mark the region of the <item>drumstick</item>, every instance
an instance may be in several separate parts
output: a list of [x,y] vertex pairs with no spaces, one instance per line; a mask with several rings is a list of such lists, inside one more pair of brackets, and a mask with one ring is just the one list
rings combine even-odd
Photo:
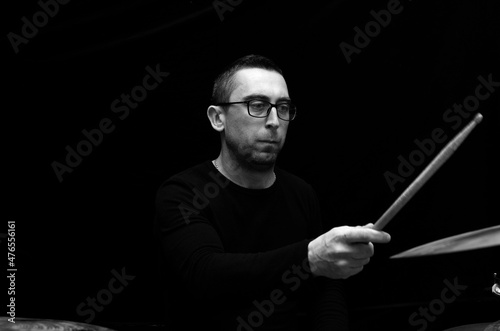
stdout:
[[454,152],[461,144],[477,124],[480,123],[483,117],[479,112],[470,123],[457,134],[454,139],[449,142],[441,151],[422,172],[408,187],[386,211],[377,221],[373,227],[375,229],[380,230],[387,225],[390,221],[399,211],[415,194]]

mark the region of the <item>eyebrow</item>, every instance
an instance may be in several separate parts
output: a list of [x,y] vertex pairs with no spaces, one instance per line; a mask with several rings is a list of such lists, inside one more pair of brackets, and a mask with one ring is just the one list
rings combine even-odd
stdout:
[[[247,101],[251,100],[258,99],[264,100],[270,102],[270,98],[267,96],[263,94],[255,93],[256,94],[251,94],[242,98],[243,101]],[[291,99],[288,97],[282,97],[277,100],[277,102],[280,102],[284,101],[291,102]]]

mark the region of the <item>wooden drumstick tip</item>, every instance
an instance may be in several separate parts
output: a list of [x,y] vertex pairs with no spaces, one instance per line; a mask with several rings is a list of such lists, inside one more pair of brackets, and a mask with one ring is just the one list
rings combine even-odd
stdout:
[[474,121],[477,125],[478,124],[482,121],[483,117],[481,113],[479,113],[474,117]]

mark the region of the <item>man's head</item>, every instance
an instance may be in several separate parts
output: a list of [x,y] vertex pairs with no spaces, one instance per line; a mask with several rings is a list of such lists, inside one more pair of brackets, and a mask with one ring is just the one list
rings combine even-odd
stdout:
[[[255,170],[266,170],[273,167],[280,151],[284,144],[289,123],[287,110],[291,102],[286,83],[280,68],[269,59],[259,55],[250,55],[237,60],[219,75],[215,81],[212,98],[212,104],[206,112],[214,129],[221,133],[222,152],[227,153],[230,158],[244,168]],[[280,106],[270,108],[268,115],[265,110],[269,108],[264,104],[264,110],[261,114],[254,112],[254,108],[245,102],[253,100],[262,101]]]
[[276,72],[283,75],[282,70],[270,59],[266,57],[258,55],[248,55],[238,59],[224,69],[217,77],[214,82],[212,93],[212,99],[211,101],[212,105],[229,102],[229,99],[231,94],[235,88],[235,83],[234,74],[240,70],[250,68],[258,68]]

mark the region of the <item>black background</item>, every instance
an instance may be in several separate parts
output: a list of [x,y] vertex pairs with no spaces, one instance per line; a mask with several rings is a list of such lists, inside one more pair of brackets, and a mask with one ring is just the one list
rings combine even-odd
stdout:
[[[388,1],[331,1],[301,2],[244,0],[220,19],[210,1],[72,1],[59,7],[59,12],[15,53],[7,35],[11,32],[20,35],[24,16],[31,20],[40,7],[36,1],[11,2],[3,4],[3,109],[5,201],[4,230],[8,221],[16,220],[16,316],[85,322],[75,307],[107,287],[114,269],[136,277],[91,322],[123,330],[134,326],[138,330],[161,323],[159,284],[151,235],[155,192],[162,181],[184,168],[217,156],[219,149],[218,134],[212,130],[206,117],[213,78],[224,65],[245,54],[263,54],[273,59],[283,68],[291,96],[299,106],[297,119],[290,125],[286,144],[278,165],[308,180],[318,191],[329,226],[374,223],[435,155],[436,151],[392,192],[383,174],[387,171],[397,174],[400,155],[406,157],[417,148],[413,140],[430,138],[433,129],[444,129],[449,141],[469,120],[454,129],[442,119],[446,110],[474,93],[480,75],[500,82],[500,26],[498,2],[491,0],[467,1],[401,1],[402,9],[348,64],[339,46],[342,41],[353,45],[356,25],[362,29],[373,19],[369,11],[386,9]],[[440,297],[446,279],[468,288],[427,326],[427,330],[438,330],[468,323],[485,323],[500,319],[500,302],[490,292],[493,272],[500,272],[498,247],[437,256],[396,260],[389,256],[428,242],[498,224],[498,131],[499,88],[475,110],[485,117],[453,156],[385,228],[393,237],[389,245],[376,245],[376,254],[363,272],[347,280],[353,330],[379,329],[418,330],[409,320],[410,315]],[[115,127],[60,183],[52,167],[53,161],[64,163],[67,145],[75,148],[84,137],[81,131],[95,129],[103,118],[111,118]],[[110,108],[113,101],[142,83],[146,65],[170,74],[122,121]]]

